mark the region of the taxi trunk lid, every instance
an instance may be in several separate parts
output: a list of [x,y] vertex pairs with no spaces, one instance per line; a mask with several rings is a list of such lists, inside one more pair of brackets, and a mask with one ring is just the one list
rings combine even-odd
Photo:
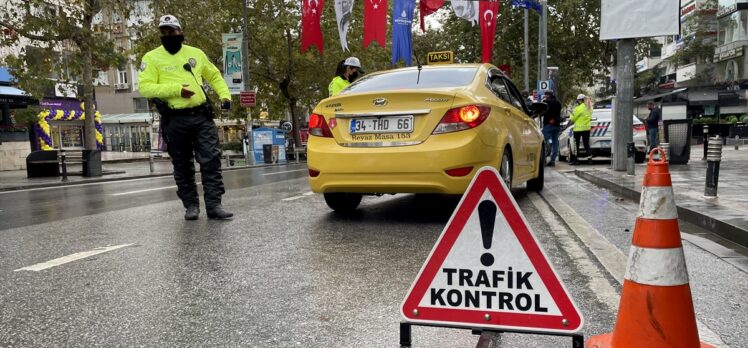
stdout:
[[355,147],[383,147],[417,145],[423,142],[429,137],[444,115],[453,105],[455,97],[455,91],[410,91],[375,93],[366,93],[345,95],[332,99],[325,104],[323,115],[327,122],[337,143],[344,146]]

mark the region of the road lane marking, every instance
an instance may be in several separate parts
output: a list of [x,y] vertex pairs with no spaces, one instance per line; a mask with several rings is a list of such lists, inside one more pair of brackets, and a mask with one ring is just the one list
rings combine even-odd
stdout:
[[70,184],[36,188],[22,189],[16,190],[0,191],[0,195],[4,194],[35,191],[50,190],[55,189],[76,188],[80,187],[100,185],[121,183],[124,182],[131,182],[151,180],[158,179],[169,179],[173,176],[157,176],[155,177],[142,178],[134,179],[128,179],[108,181],[97,182],[91,183]]
[[309,169],[301,169],[297,170],[293,170],[277,172],[266,173],[262,174],[265,176],[270,175],[280,174],[296,172],[302,171],[306,171]]
[[[620,284],[622,284],[628,261],[626,255],[611,243],[572,208],[552,193],[547,190],[541,193],[544,200],[554,209],[561,218],[593,254],[603,266],[616,280]],[[700,339],[713,345],[718,348],[730,347],[722,341],[721,337],[697,319],[697,325]],[[537,194],[531,193],[531,199],[535,205],[535,200],[541,200]],[[614,311],[617,313],[618,300],[616,300],[616,305]],[[552,221],[557,221],[557,217],[553,216]],[[551,220],[545,219],[550,224]]]
[[306,197],[314,194],[314,193],[310,191],[303,194],[302,195],[294,196],[282,199],[282,201],[292,201]]
[[[160,190],[177,188],[176,184],[171,186],[147,189],[131,191],[124,192],[120,193],[110,194],[112,196],[117,196],[133,194],[145,192],[156,191]],[[196,185],[201,185],[201,183],[196,183]]]
[[104,253],[122,248],[134,245],[133,243],[107,247],[103,247],[88,251],[81,252],[62,257],[45,262],[29,266],[14,270],[14,272],[23,271],[39,271],[62,265],[71,262]]

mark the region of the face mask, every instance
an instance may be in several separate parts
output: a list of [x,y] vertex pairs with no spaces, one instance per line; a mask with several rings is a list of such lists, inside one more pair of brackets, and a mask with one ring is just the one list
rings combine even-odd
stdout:
[[171,54],[176,54],[180,50],[182,46],[182,42],[184,41],[184,35],[169,35],[167,36],[161,36],[161,40],[162,44],[167,51]]
[[348,80],[351,84],[352,83],[359,77],[359,72],[356,71],[356,72],[351,73],[348,78]]

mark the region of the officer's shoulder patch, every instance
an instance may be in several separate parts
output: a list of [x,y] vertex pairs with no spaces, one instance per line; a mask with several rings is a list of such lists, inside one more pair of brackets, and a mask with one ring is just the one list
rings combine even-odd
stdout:
[[147,64],[145,61],[141,61],[141,63],[139,67],[139,71],[142,72],[144,72],[146,70]]
[[196,59],[194,58],[189,58],[188,63],[189,61],[189,63],[193,68],[196,67],[197,63]]

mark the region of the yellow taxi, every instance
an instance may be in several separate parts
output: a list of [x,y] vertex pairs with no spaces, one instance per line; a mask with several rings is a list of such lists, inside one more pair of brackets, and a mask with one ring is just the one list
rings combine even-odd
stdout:
[[[543,136],[516,87],[498,68],[489,64],[448,64],[398,69],[366,75],[335,96],[321,101],[315,108],[309,118],[308,162],[309,182],[313,192],[323,193],[328,206],[337,211],[356,210],[364,194],[420,193],[463,194],[478,169],[484,166],[496,167],[509,187],[516,187],[526,182],[529,190],[542,191],[545,159]],[[540,114],[548,108],[544,104],[532,104],[533,114]]]

